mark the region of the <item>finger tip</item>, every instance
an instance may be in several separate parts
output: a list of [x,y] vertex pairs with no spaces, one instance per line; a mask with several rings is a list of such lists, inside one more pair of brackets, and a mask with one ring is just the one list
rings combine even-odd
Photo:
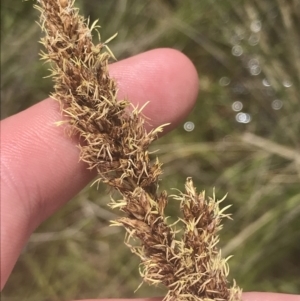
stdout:
[[243,301],[279,301],[283,300],[286,301],[298,301],[300,300],[300,296],[298,295],[284,294],[280,293],[260,292],[246,292],[248,293],[243,293]]
[[195,67],[189,58],[181,52],[177,50],[165,48],[148,51],[134,57],[124,60],[112,65],[110,68],[111,75],[115,78],[118,83],[119,91],[119,98],[127,98],[135,105],[142,106],[145,102],[149,102],[144,111],[145,116],[150,117],[152,126],[157,126],[166,123],[171,123],[166,130],[171,130],[186,117],[193,107],[197,98],[199,88],[198,75]]
[[[161,59],[169,68],[169,78],[166,82],[166,86],[168,90],[168,95],[164,95],[162,99],[164,99],[166,111],[164,116],[168,116],[170,124],[168,129],[170,130],[176,127],[181,122],[182,122],[191,111],[196,102],[199,90],[199,82],[197,70],[191,60],[186,55],[179,51],[174,49],[157,49],[161,51]],[[161,124],[164,120],[160,120]]]

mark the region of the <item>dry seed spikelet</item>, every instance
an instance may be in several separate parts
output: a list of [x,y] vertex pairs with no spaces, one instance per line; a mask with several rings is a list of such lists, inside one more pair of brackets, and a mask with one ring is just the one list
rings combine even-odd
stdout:
[[[50,96],[60,102],[62,112],[69,126],[70,133],[78,135],[83,142],[80,146],[80,159],[88,164],[89,168],[98,170],[98,181],[106,183],[121,193],[123,199],[111,201],[110,206],[126,213],[126,217],[119,219],[112,224],[123,226],[127,232],[125,242],[141,259],[141,274],[144,281],[150,284],[163,284],[169,289],[165,299],[170,301],[181,300],[195,301],[224,300],[236,301],[241,300],[241,291],[235,284],[230,288],[227,280],[228,270],[227,260],[221,258],[221,253],[216,246],[219,239],[217,233],[221,228],[221,219],[228,216],[219,207],[220,201],[216,201],[215,197],[206,199],[204,193],[197,193],[190,178],[186,182],[185,192],[173,197],[180,201],[183,218],[178,220],[183,226],[183,235],[181,239],[176,239],[174,226],[168,225],[164,211],[168,201],[168,197],[165,191],[158,193],[158,179],[162,172],[158,159],[152,164],[149,158],[148,147],[162,130],[163,125],[149,132],[145,130],[143,117],[138,109],[129,110],[130,103],[126,100],[117,101],[117,83],[108,75],[108,61],[114,57],[107,45],[108,41],[94,45],[92,41],[92,31],[97,32],[96,21],[89,28],[89,21],[80,16],[73,0],[38,0],[37,8],[41,14],[40,25],[46,36],[41,41],[47,51],[41,53],[42,59],[51,62],[51,75],[54,82],[54,93]],[[132,240],[138,240],[141,245],[131,244]]]

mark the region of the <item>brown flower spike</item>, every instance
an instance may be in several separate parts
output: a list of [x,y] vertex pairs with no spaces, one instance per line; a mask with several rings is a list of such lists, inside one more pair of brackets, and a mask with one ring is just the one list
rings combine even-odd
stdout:
[[[62,112],[66,119],[71,133],[81,136],[80,159],[88,164],[90,169],[96,169],[99,176],[97,182],[102,181],[119,191],[122,196],[121,200],[112,200],[110,206],[125,212],[126,216],[112,223],[116,225],[122,225],[127,231],[125,242],[141,260],[141,267],[140,271],[144,281],[150,284],[164,284],[168,289],[165,301],[202,301],[217,300],[236,301],[241,300],[241,290],[234,284],[230,288],[227,280],[228,270],[227,259],[222,259],[221,252],[217,247],[219,239],[217,233],[221,228],[221,219],[228,216],[219,207],[220,201],[216,201],[215,197],[206,199],[204,192],[198,194],[189,177],[185,186],[185,193],[173,197],[179,201],[183,217],[176,222],[182,224],[183,234],[180,239],[176,238],[174,226],[168,225],[164,212],[168,199],[166,191],[158,193],[158,179],[162,172],[158,159],[152,164],[149,158],[148,147],[162,130],[163,126],[149,132],[145,130],[143,117],[140,109],[129,110],[130,104],[127,100],[117,101],[117,84],[108,74],[108,62],[114,56],[107,45],[108,41],[94,45],[92,41],[92,30],[97,31],[96,21],[89,27],[89,21],[80,16],[73,0],[38,0],[37,8],[41,14],[40,25],[46,36],[41,40],[47,51],[41,53],[42,59],[51,62],[51,75],[55,84],[52,97],[61,103]],[[132,244],[133,240],[138,240],[139,244]]]

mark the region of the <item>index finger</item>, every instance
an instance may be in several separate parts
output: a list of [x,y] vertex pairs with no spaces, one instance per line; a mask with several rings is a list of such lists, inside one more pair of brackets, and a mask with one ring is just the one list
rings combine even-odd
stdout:
[[[76,147],[78,141],[76,137],[71,139],[65,135],[63,127],[58,127],[54,124],[62,119],[58,104],[53,99],[48,99],[22,112],[3,121],[1,125],[2,139],[2,171],[1,175],[2,187],[1,193],[2,207],[1,248],[2,246],[1,286],[3,286],[25,242],[33,230],[44,220],[84,187],[96,175],[92,172],[88,171],[85,164],[78,163],[79,151]],[[160,49],[148,52],[112,65],[110,69],[111,75],[116,78],[119,85],[119,98],[127,97],[135,104],[141,105],[146,102],[150,101],[144,112],[150,118],[154,127],[158,126],[163,123],[171,122],[173,127],[185,117],[194,104],[198,90],[198,78],[194,67],[190,61],[178,51],[167,49]]]

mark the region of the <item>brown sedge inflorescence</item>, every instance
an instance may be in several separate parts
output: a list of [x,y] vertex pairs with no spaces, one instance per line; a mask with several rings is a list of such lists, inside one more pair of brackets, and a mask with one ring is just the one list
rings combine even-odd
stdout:
[[[150,161],[148,147],[157,138],[157,134],[163,130],[163,125],[147,133],[144,124],[145,120],[139,108],[130,109],[129,100],[117,100],[117,85],[114,79],[110,77],[108,70],[108,61],[114,57],[107,44],[109,40],[102,43],[95,21],[89,28],[89,21],[80,16],[73,0],[39,0],[35,7],[41,12],[40,25],[45,35],[41,42],[47,50],[41,53],[42,59],[51,63],[51,76],[54,82],[54,92],[51,96],[61,104],[61,109],[71,135],[78,135],[80,139],[80,159],[87,163],[89,169],[96,169],[98,176],[97,182],[101,181],[116,189],[123,197],[119,200],[111,200],[109,205],[113,208],[118,208],[126,214],[111,224],[125,227],[126,233],[125,243],[141,260],[140,271],[144,281],[150,284],[162,284],[169,288],[164,300],[171,301],[179,300],[196,301],[222,300],[235,301],[241,300],[241,291],[235,283],[230,287],[227,277],[229,272],[227,259],[222,258],[221,253],[217,246],[219,239],[217,232],[222,228],[221,222],[223,218],[230,217],[219,206],[220,202],[214,198],[206,198],[204,192],[197,193],[191,178],[186,179],[185,192],[172,197],[180,202],[180,208],[183,216],[177,220],[182,226],[182,235],[178,239],[174,225],[169,225],[164,212],[168,201],[167,191],[158,192],[158,180],[162,173],[161,164],[157,158],[154,162]],[[99,34],[99,43],[95,45],[92,41],[92,30]]]

